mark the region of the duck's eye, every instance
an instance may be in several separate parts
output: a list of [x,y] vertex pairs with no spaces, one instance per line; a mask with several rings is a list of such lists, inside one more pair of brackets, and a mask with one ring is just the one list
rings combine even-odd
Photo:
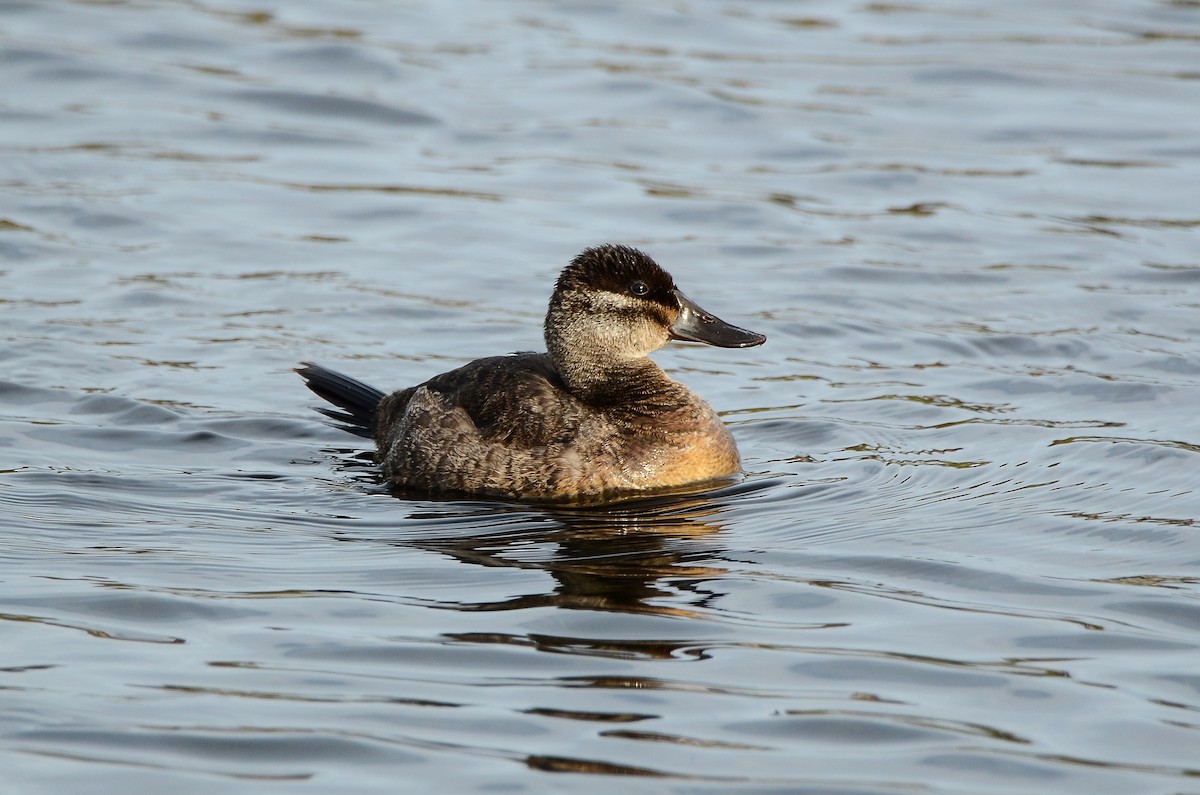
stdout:
[[636,281],[630,287],[630,292],[636,296],[644,296],[648,294],[649,288],[645,282],[641,281]]

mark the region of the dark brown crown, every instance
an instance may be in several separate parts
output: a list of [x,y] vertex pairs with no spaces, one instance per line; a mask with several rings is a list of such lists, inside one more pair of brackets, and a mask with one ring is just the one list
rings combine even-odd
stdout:
[[671,291],[675,289],[673,278],[649,256],[637,249],[627,246],[615,244],[606,244],[586,249],[576,256],[560,275],[556,285],[556,294],[575,291],[600,290],[629,295],[638,295],[630,291],[635,283],[643,282],[649,290],[639,297],[671,307],[678,307],[678,303]]

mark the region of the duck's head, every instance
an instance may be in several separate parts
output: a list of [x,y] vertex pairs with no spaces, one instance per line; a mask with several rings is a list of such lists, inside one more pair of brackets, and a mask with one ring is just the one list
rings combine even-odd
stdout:
[[645,253],[627,246],[609,244],[583,250],[561,273],[551,298],[544,329],[548,351],[559,365],[590,366],[601,370],[614,363],[640,359],[673,339],[704,343],[721,347],[748,347],[763,344],[766,336],[728,324],[697,306],[677,289],[671,276]]

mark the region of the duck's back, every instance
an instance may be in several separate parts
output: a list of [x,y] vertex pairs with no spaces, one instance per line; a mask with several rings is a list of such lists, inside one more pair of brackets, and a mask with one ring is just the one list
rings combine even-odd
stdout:
[[527,492],[536,494],[557,490],[556,483],[572,477],[572,463],[566,451],[577,436],[585,409],[565,388],[546,354],[522,353],[477,360],[421,384],[386,396],[379,404],[376,427],[377,457],[386,475],[398,485],[435,492],[468,492],[515,496]]

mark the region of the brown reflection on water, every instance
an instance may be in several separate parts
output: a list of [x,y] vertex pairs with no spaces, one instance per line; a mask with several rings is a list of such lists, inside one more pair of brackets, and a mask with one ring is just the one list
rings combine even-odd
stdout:
[[580,759],[565,757],[538,755],[531,755],[526,758],[526,764],[532,769],[547,772],[563,772],[620,776],[667,777],[671,774],[647,768],[627,765],[619,765],[596,760]]
[[[460,602],[444,605],[461,611],[493,611],[551,607],[688,617],[699,616],[697,610],[717,595],[700,590],[699,583],[724,576],[728,570],[700,561],[710,561],[721,551],[711,543],[721,532],[719,504],[698,496],[607,508],[573,509],[542,508],[534,525],[515,533],[497,534],[494,528],[483,534],[426,539],[416,545],[476,565],[546,570],[555,583],[552,592],[522,595],[498,601]],[[674,649],[662,652],[672,657]]]
[[546,652],[630,660],[677,660],[681,659],[702,660],[711,657],[707,649],[713,644],[701,641],[679,640],[640,640],[572,637],[537,633],[526,635],[478,632],[474,633],[448,633],[444,636],[450,640],[472,644],[497,644],[527,647]]

